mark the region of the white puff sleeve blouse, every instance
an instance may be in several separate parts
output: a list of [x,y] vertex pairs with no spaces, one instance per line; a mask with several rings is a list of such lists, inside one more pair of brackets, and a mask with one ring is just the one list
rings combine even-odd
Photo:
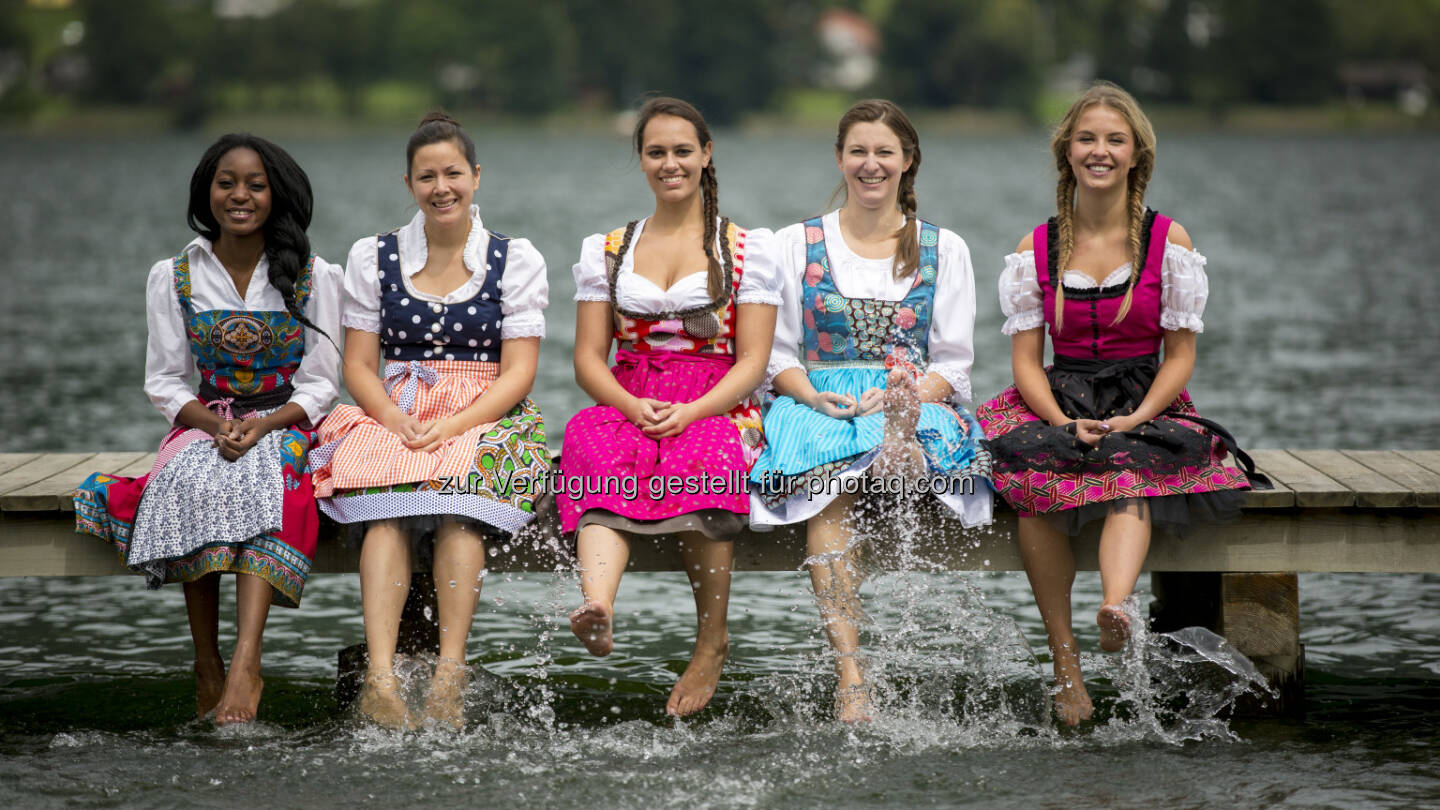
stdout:
[[[955,402],[968,402],[972,396],[970,373],[974,358],[973,335],[976,306],[973,269],[967,243],[951,230],[939,229],[938,252],[939,261],[930,329],[928,335],[929,371],[943,377],[952,388]],[[769,387],[775,376],[790,368],[804,368],[799,349],[804,335],[802,304],[803,276],[807,263],[803,222],[782,228],[775,236],[785,306],[779,310],[774,343],[764,382]],[[895,281],[892,258],[869,259],[858,256],[846,246],[835,210],[822,217],[831,274],[838,291],[848,297],[895,301],[905,298],[914,283],[913,276]]]
[[[545,336],[544,308],[548,305],[548,282],[544,258],[528,239],[511,237],[505,269],[499,281],[502,317],[501,340]],[[490,232],[484,228],[477,206],[471,205],[471,229],[462,254],[464,263],[471,275],[466,282],[446,295],[439,296],[415,290],[411,278],[425,267],[428,255],[428,244],[424,231],[424,215],[420,211],[397,234],[399,259],[402,277],[410,297],[433,303],[454,304],[468,300],[478,293],[491,267],[486,255]],[[344,277],[343,327],[379,334],[380,330],[380,287],[378,277],[377,236],[368,236],[356,241],[349,252]]]
[[[616,281],[617,303],[626,311],[656,314],[685,310],[709,304],[711,300],[707,286],[707,273],[702,269],[682,277],[668,289],[664,289],[634,271],[634,247],[638,242],[648,219],[637,222],[631,241],[631,246],[622,259]],[[735,299],[736,304],[758,303],[779,306],[782,302],[781,282],[775,260],[775,235],[767,229],[745,229],[741,280]],[[579,259],[572,270],[576,286],[575,301],[610,301],[604,253],[606,234],[593,234],[583,240]],[[719,233],[715,248],[717,259],[720,255]]]
[[[1167,243],[1162,264],[1161,327],[1167,330],[1188,330],[1198,333],[1203,332],[1202,317],[1208,296],[1208,278],[1205,272],[1206,258],[1198,252],[1174,243]],[[1002,326],[1002,334],[1012,335],[1044,325],[1043,296],[1039,286],[1033,251],[1008,254],[998,283],[1001,308],[1007,319]],[[1131,263],[1126,263],[1109,274],[1101,285],[1081,271],[1069,270],[1062,275],[1066,289],[1085,289],[1123,284],[1130,273]]]
[[[185,404],[198,399],[190,382],[196,368],[186,332],[185,315],[174,289],[172,259],[163,259],[152,266],[146,284],[146,306],[148,330],[144,388],[148,398],[172,425]],[[242,298],[209,241],[200,236],[185,247],[190,269],[192,310],[196,313],[219,309],[242,311],[286,311],[282,295],[268,280],[269,260],[262,255]],[[312,423],[317,423],[330,411],[338,397],[340,356],[334,343],[306,327],[303,359],[291,380],[294,390],[289,401],[301,406]],[[312,268],[311,291],[304,310],[307,318],[339,342],[342,274],[339,267],[317,257]]]

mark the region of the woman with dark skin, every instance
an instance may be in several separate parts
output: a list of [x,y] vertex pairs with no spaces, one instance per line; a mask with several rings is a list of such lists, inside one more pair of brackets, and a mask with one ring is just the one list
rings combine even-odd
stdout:
[[[319,423],[338,395],[338,350],[329,336],[339,332],[340,269],[311,254],[305,233],[312,209],[310,181],[285,151],[261,138],[227,134],[205,152],[191,179],[188,220],[200,235],[177,256],[154,265],[147,286],[148,339],[145,389],[152,402],[174,425],[150,473],[136,480],[95,474],[76,493],[77,528],[112,541],[130,567],[145,573],[152,588],[173,580],[183,583],[195,657],[197,715],[210,713],[220,725],[254,720],[261,697],[261,640],[271,603],[297,607],[316,544],[318,520],[305,458]],[[218,644],[220,573],[236,573],[236,644],[227,669]],[[198,396],[189,383],[197,366],[202,380]]]

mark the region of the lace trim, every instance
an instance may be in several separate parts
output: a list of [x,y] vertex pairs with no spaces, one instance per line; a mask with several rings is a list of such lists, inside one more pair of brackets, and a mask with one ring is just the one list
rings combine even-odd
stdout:
[[1188,330],[1197,333],[1203,333],[1203,322],[1200,315],[1193,313],[1170,309],[1162,311],[1160,322],[1161,328],[1165,330]]
[[937,374],[946,380],[951,386],[953,390],[951,401],[968,402],[972,399],[972,391],[971,382],[967,374],[951,364],[932,364],[927,371]]
[[739,304],[764,304],[776,306],[780,306],[784,303],[782,295],[778,292],[774,292],[762,289],[744,290],[742,281],[742,291],[736,295],[735,302]]
[[379,334],[381,326],[379,317],[361,313],[350,312],[343,314],[341,321],[342,327],[350,328],[371,333]]
[[513,323],[508,321],[502,322],[501,335],[502,340],[521,338],[544,338],[546,330],[544,321]]
[[1045,322],[1043,308],[1037,308],[1016,313],[1008,318],[1002,326],[1001,330],[1003,335],[1010,336],[1042,326]]
[[760,387],[761,391],[769,391],[773,390],[773,381],[775,377],[787,370],[794,368],[798,368],[804,370],[805,367],[798,361],[792,361],[788,363],[778,363],[774,362],[768,363],[765,374]]

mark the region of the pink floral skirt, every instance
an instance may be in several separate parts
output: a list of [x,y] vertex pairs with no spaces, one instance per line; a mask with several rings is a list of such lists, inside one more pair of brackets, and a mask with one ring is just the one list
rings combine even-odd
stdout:
[[[706,417],[689,424],[680,435],[657,440],[645,435],[616,408],[597,405],[580,411],[566,426],[560,468],[553,487],[564,533],[575,532],[585,512],[596,509],[631,521],[658,522],[715,509],[741,516],[749,514],[749,500],[745,482],[748,466],[741,435],[742,428],[729,414]],[[734,365],[733,356],[656,351],[620,351],[612,370],[618,382],[632,395],[668,402],[691,403],[712,389]]]

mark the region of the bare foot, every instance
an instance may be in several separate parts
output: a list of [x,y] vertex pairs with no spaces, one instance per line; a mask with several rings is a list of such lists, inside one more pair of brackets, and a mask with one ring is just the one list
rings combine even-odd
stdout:
[[462,730],[465,722],[464,711],[464,691],[469,679],[469,669],[463,660],[442,657],[438,660],[427,696],[425,708],[425,719],[438,725],[447,725],[458,731]]
[[1104,652],[1116,652],[1123,649],[1130,636],[1130,618],[1119,605],[1103,605],[1097,615],[1097,622],[1100,632],[1099,646]]
[[1054,711],[1061,721],[1068,726],[1074,727],[1084,720],[1089,720],[1093,713],[1093,705],[1083,682],[1083,674],[1080,668],[1078,656],[1071,652],[1056,656],[1054,665],[1055,683],[1053,694]]
[[587,602],[569,616],[572,632],[592,655],[603,657],[613,652],[612,620],[613,614],[611,607],[594,600]]
[[408,710],[399,693],[399,680],[393,672],[383,672],[371,671],[366,674],[364,685],[358,703],[358,711],[363,718],[376,725],[391,729],[402,729],[408,725]]
[[258,667],[232,664],[224,682],[224,689],[219,702],[215,708],[215,723],[220,726],[231,724],[251,722],[256,717],[263,687],[263,682]]
[[220,701],[224,687],[226,674],[223,660],[216,656],[207,658],[197,658],[194,664],[194,670],[196,677],[196,712],[198,718],[204,718],[212,712]]
[[728,656],[728,639],[717,646],[702,643],[697,640],[690,662],[672,690],[666,705],[667,714],[678,717],[685,717],[702,710],[714,695],[723,666]]
[[872,707],[870,691],[856,662],[843,660],[837,663],[837,685],[834,696],[834,703],[836,719],[845,724],[869,723],[872,719],[871,713]]
[[874,472],[881,476],[917,477],[925,472],[923,452],[915,438],[915,432],[921,412],[918,389],[912,377],[905,370],[895,369],[888,375],[884,397],[885,428],[881,448],[874,462]]

